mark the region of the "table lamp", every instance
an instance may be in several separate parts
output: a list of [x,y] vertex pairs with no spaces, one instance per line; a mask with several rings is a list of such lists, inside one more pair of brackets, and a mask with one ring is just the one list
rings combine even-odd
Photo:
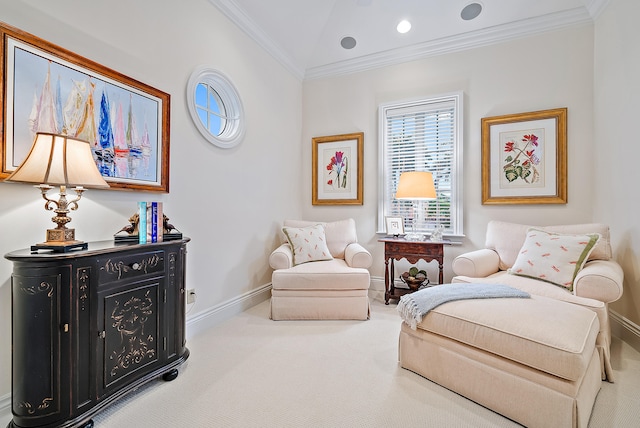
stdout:
[[[436,199],[436,193],[432,173],[430,172],[412,171],[414,172],[405,172],[400,175],[396,191],[395,199],[400,200],[408,200],[415,201],[432,200]],[[426,239],[423,234],[416,233],[414,229],[415,225],[415,215],[416,211],[414,202],[414,215],[412,221],[411,233],[405,234],[405,239],[416,241]]]
[[[46,235],[46,242],[31,246],[31,252],[40,249],[48,249],[57,252],[66,252],[75,248],[87,249],[87,243],[75,239],[75,229],[70,229],[65,226],[72,220],[67,214],[78,207],[77,203],[85,190],[83,186],[98,188],[109,188],[108,184],[103,178],[96,166],[89,143],[69,136],[46,133],[37,133],[29,153],[23,163],[5,180],[15,182],[38,183],[35,187],[40,189],[42,196],[45,200],[45,210],[54,211],[56,215],[51,220],[58,225],[53,229],[48,229]],[[50,199],[46,194],[54,186],[60,186],[59,200]],[[77,197],[70,201],[66,200],[66,186],[73,186]]]

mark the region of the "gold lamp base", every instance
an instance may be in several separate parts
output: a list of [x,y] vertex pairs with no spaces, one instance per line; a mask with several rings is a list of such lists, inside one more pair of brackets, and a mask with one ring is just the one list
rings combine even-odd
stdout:
[[55,252],[67,252],[74,249],[88,249],[88,244],[83,241],[75,240],[75,229],[70,229],[63,227],[64,228],[47,229],[46,242],[36,244],[31,246],[31,251],[35,252],[39,250],[51,250]]
[[55,244],[56,243],[63,243],[69,241],[75,241],[75,229],[70,229],[65,227],[61,227],[53,229],[47,229],[46,238],[47,243]]
[[79,241],[75,239],[75,229],[64,226],[72,220],[67,214],[72,210],[77,209],[78,203],[85,189],[81,187],[74,188],[77,195],[76,200],[68,201],[66,197],[66,186],[60,185],[59,201],[48,198],[46,194],[53,186],[43,184],[35,187],[41,190],[42,197],[46,200],[45,209],[54,211],[56,215],[51,220],[58,225],[52,229],[47,229],[46,236],[46,242],[31,246],[31,251],[34,252],[40,249],[44,249],[51,250],[55,252],[67,252],[73,249],[87,249],[87,243],[83,241]]

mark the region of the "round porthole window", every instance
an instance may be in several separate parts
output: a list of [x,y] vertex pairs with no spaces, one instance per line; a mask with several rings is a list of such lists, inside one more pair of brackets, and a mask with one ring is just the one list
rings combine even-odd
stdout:
[[187,86],[187,96],[188,108],[193,121],[201,134],[211,143],[222,148],[232,148],[240,143],[244,134],[244,110],[238,92],[230,80],[220,72],[213,69],[203,67],[195,70],[190,77]]

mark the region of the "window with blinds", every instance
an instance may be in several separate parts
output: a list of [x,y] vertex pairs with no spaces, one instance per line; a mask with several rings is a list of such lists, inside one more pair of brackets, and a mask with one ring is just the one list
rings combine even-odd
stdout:
[[[378,230],[384,231],[384,220],[385,216],[402,217],[405,222],[405,229],[409,231],[413,227],[416,232],[428,233],[438,226],[443,226],[445,235],[462,235],[462,190],[462,101],[463,97],[462,92],[448,95],[408,102],[386,104],[379,107],[381,179],[378,215]],[[433,174],[437,196],[436,200],[420,201],[395,200],[395,194],[400,174],[409,171],[427,171]]]

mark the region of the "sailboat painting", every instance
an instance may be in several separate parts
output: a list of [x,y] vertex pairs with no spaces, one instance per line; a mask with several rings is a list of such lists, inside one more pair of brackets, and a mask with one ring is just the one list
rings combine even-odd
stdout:
[[[37,132],[48,132],[72,136],[89,142],[98,169],[113,188],[168,192],[168,121],[169,95],[66,51],[57,56],[50,44],[35,47],[32,40],[6,37],[4,51],[6,70],[3,172],[8,173],[17,168],[26,157]],[[20,38],[24,39],[24,33],[19,33]]]

